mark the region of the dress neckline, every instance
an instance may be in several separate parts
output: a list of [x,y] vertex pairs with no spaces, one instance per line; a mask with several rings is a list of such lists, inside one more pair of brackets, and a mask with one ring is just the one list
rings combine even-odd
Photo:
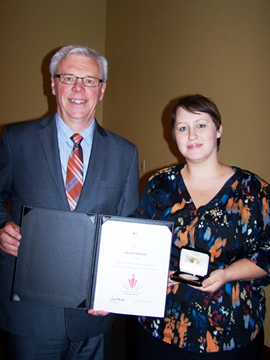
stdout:
[[180,188],[184,195],[184,196],[189,203],[193,205],[195,211],[197,212],[201,209],[207,208],[210,204],[213,204],[213,202],[219,202],[224,194],[231,188],[231,186],[240,175],[241,171],[241,169],[235,166],[231,166],[231,167],[234,171],[234,173],[223,185],[214,197],[207,203],[198,207],[199,208],[196,207],[194,202],[187,188],[184,180],[182,176],[181,171],[185,165],[186,164],[179,164],[181,165],[177,165],[179,171],[180,177]]

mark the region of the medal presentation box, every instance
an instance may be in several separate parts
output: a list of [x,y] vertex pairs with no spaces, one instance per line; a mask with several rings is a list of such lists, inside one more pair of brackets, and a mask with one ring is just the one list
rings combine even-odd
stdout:
[[114,313],[163,317],[165,306],[171,246],[173,223],[169,222],[84,213],[25,206],[22,211],[21,226],[21,242],[18,253],[15,272],[12,295],[12,301],[71,308],[103,310]]
[[199,251],[195,249],[184,247],[182,247],[180,251],[179,270],[173,273],[170,277],[174,281],[186,283],[191,285],[201,287],[202,285],[202,281],[207,277],[209,265],[210,257],[210,253],[206,252]]

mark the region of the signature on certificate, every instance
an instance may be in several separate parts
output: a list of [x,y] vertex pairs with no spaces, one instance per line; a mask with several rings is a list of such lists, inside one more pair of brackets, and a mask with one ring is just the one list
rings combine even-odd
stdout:
[[125,301],[125,299],[117,297],[113,297],[115,296],[113,294],[109,301],[111,303],[121,303]]

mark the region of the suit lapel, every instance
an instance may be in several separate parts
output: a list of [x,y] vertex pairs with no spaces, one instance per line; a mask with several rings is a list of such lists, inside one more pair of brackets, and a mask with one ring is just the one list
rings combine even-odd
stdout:
[[[42,127],[39,131],[39,135],[42,143],[46,159],[49,165],[50,171],[56,185],[64,206],[66,210],[69,210],[62,174],[58,145],[56,123],[55,125],[54,113],[52,116],[44,119],[40,123]],[[102,166],[102,160],[105,156],[106,150],[105,142],[107,135],[103,128],[97,123],[96,123],[90,159],[86,176],[82,191],[76,210],[80,210],[83,206],[85,202],[89,203],[89,195],[93,184],[98,178],[100,169]]]
[[43,147],[46,159],[48,163],[50,170],[52,176],[55,183],[64,206],[69,211],[69,208],[66,196],[65,189],[63,181],[59,152],[56,126],[54,117],[54,113],[53,115],[49,117],[42,120],[41,123],[42,129],[39,130],[39,134]]

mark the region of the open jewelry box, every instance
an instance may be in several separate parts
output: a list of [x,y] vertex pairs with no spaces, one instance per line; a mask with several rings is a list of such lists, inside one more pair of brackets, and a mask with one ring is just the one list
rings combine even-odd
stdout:
[[209,265],[210,257],[210,253],[206,252],[198,251],[198,250],[185,247],[180,248],[179,270],[173,273],[170,277],[173,281],[181,282],[200,287],[202,285],[202,281],[207,277]]

